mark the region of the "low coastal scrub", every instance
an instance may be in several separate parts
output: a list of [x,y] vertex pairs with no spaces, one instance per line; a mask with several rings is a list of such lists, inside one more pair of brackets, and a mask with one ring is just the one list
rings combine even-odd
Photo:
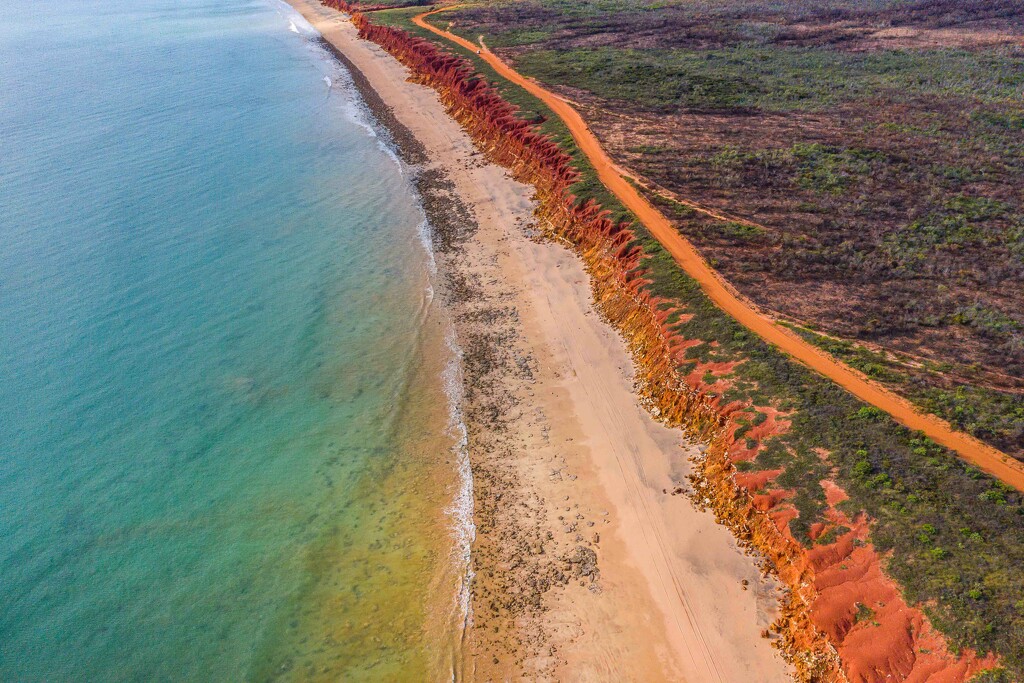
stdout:
[[[451,114],[464,125],[488,156],[537,188],[539,214],[553,235],[570,242],[589,265],[598,306],[629,342],[640,371],[641,395],[655,414],[705,440],[710,446],[696,464],[695,501],[710,506],[741,540],[764,555],[791,592],[776,628],[784,649],[807,680],[885,680],[888,675],[945,675],[962,681],[972,675],[1024,675],[1024,587],[1014,576],[1024,561],[1024,509],[1022,497],[775,350],[717,309],[651,236],[600,185],[572,140],[541,103],[497,78],[471,55],[446,50],[404,28],[409,10],[353,16],[362,36],[378,43],[411,68],[415,78],[437,89]],[[728,239],[762,239],[746,225],[736,224]]]
[[948,381],[949,376],[969,377],[977,372],[977,368],[945,366],[871,349],[851,341],[827,336],[797,325],[790,325],[791,328],[807,340],[877,381],[899,390],[925,411],[939,416],[966,432],[993,444],[1018,458],[1024,458],[1020,445],[1024,442],[1024,394],[985,386],[975,383]]
[[[608,100],[617,100],[657,111],[670,112],[682,107],[704,110],[747,108],[768,111],[818,110],[867,97],[897,95],[903,98],[939,95],[969,95],[982,101],[1002,102],[1019,95],[1024,84],[1024,56],[987,54],[958,49],[915,51],[847,52],[798,47],[780,47],[743,44],[725,49],[708,50],[587,48],[525,51],[517,59],[517,67],[545,82],[571,84]],[[518,34],[519,40],[529,40],[533,36]]]
[[[960,367],[978,366],[973,377],[935,372],[915,376],[938,392],[960,384],[982,393],[991,388],[1017,395],[1024,391],[1024,135],[1024,4],[1012,1],[907,0],[899,3],[844,0],[812,3],[741,0],[701,3],[672,0],[520,0],[467,7],[452,14],[455,30],[472,39],[481,34],[520,70],[584,105],[590,125],[616,160],[648,186],[764,227],[766,234],[745,240],[699,216],[678,217],[678,227],[740,292],[767,311],[816,326],[827,334]],[[993,426],[973,430],[978,437],[1011,454],[1024,456],[1024,436],[1005,426],[1017,421],[1013,401],[987,400],[977,404],[969,424]]]

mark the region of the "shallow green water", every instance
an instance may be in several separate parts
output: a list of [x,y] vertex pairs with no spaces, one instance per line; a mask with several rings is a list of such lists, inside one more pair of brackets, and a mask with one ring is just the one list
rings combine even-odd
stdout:
[[444,674],[458,608],[461,550],[453,546],[454,502],[463,488],[443,374],[451,359],[442,314],[430,300],[430,260],[421,239],[422,213],[404,170],[375,136],[343,72],[316,47],[298,17],[269,0],[96,0],[31,3],[0,1],[0,400],[0,680],[420,680]]

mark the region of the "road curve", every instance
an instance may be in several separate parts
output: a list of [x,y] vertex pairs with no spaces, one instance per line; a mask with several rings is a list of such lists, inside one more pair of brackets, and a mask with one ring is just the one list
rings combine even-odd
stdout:
[[472,52],[480,51],[480,56],[499,74],[544,102],[564,122],[579,147],[594,166],[601,181],[643,224],[686,272],[698,282],[706,294],[714,303],[744,326],[769,343],[838,384],[863,401],[884,411],[906,427],[922,432],[936,442],[958,453],[962,458],[1018,490],[1024,491],[1024,465],[1004,453],[953,427],[936,416],[921,413],[910,402],[828,355],[773,319],[739,296],[723,278],[700,255],[696,248],[676,230],[667,218],[638,192],[618,170],[578,112],[562,98],[515,71],[482,43],[477,45],[448,31],[437,28],[426,21],[427,16],[457,7],[450,6],[422,13],[412,18],[415,24]]

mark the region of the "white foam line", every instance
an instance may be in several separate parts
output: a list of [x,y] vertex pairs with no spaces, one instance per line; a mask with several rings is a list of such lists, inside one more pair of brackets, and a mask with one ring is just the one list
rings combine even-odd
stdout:
[[471,585],[473,578],[471,562],[471,553],[476,534],[474,519],[473,478],[468,449],[468,434],[462,413],[463,393],[463,382],[462,369],[463,353],[458,344],[454,328],[450,328],[445,337],[451,356],[442,374],[443,382],[449,403],[449,417],[448,432],[455,442],[453,447],[459,479],[459,486],[451,504],[445,512],[453,518],[453,536],[455,543],[453,554],[463,567],[461,582],[457,589],[455,603],[463,632],[469,625],[471,618]]
[[420,241],[428,257],[428,267],[432,276],[437,275],[437,267],[434,253],[431,227],[429,221],[425,219],[419,225],[417,230]]
[[[463,352],[459,344],[454,326],[449,322],[445,335],[445,343],[449,353],[449,358],[442,372],[442,384],[448,401],[448,420],[446,433],[453,441],[452,447],[458,480],[457,489],[445,512],[452,521],[451,530],[453,542],[451,557],[459,579],[454,596],[455,618],[452,623],[459,629],[457,640],[462,641],[471,622],[471,587],[474,576],[471,561],[472,545],[477,534],[474,519],[473,476],[468,447],[468,433],[462,409],[464,401],[463,376]],[[432,282],[437,273],[431,226],[428,219],[424,218],[418,226],[418,233],[421,245],[427,255],[429,272],[426,293],[428,303],[433,300],[434,292]],[[456,678],[453,660],[451,672],[452,680]]]
[[[297,11],[283,0],[273,0],[274,7],[288,22],[288,30],[305,38],[310,47],[322,58],[322,63],[328,66],[335,76],[340,76],[343,88],[347,95],[343,110],[347,118],[365,131],[368,136],[375,139],[378,147],[384,153],[395,163],[401,174],[405,176],[405,168],[395,150],[377,133],[372,122],[372,116],[356,89],[347,70],[332,57],[321,45],[318,39],[322,39],[322,34]],[[335,82],[326,73],[324,79],[329,90]]]
[[319,32],[306,20],[304,16],[284,0],[273,0],[272,3],[276,11],[284,18],[288,20],[288,30],[294,33],[310,37],[316,37],[320,36]]

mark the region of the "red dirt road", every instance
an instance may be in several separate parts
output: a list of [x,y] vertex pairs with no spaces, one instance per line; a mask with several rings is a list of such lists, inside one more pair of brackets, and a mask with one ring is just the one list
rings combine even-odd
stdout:
[[[689,275],[695,279],[713,302],[740,323],[763,339],[807,366],[832,380],[865,402],[879,408],[910,429],[920,431],[936,442],[956,452],[964,459],[1016,489],[1024,491],[1024,465],[1002,452],[954,428],[948,423],[934,416],[921,413],[908,401],[833,358],[781,325],[740,296],[700,255],[695,247],[678,232],[664,215],[644,198],[622,175],[577,111],[562,98],[516,72],[483,44],[478,45],[427,23],[426,17],[455,7],[446,7],[418,15],[412,19],[418,25],[472,52],[480,51],[480,56],[499,74],[541,100],[562,119],[580,148],[594,166],[601,181],[643,224]],[[716,215],[713,211],[694,206],[710,215]]]

